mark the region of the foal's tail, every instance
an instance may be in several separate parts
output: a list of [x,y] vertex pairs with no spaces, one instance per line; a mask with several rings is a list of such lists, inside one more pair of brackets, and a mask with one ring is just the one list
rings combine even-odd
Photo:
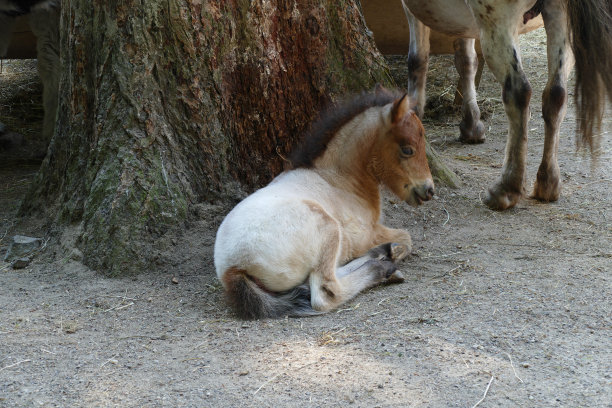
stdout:
[[238,316],[244,319],[277,318],[288,316],[296,317],[317,315],[322,313],[313,309],[310,302],[310,287],[306,284],[301,285],[289,291],[280,293],[272,293],[263,289],[247,275],[246,271],[231,267],[223,276],[228,302]]
[[600,128],[607,99],[612,103],[612,0],[567,0],[567,9],[570,35],[572,47],[576,62],[576,90],[575,97],[577,106],[579,126],[582,137],[580,145],[588,145],[592,152],[598,141],[593,140],[594,129]]

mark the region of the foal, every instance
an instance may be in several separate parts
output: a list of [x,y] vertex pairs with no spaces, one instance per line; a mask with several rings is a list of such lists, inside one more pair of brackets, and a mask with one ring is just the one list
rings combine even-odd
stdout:
[[410,252],[411,240],[408,232],[383,226],[380,222],[381,210],[380,186],[384,185],[400,198],[415,207],[433,197],[434,186],[426,158],[424,131],[420,121],[412,109],[412,101],[406,96],[400,97],[378,88],[375,93],[360,96],[349,102],[335,107],[314,124],[309,136],[293,156],[293,169],[280,174],[266,187],[259,190],[237,205],[224,220],[217,233],[214,252],[214,260],[218,278],[222,281],[230,304],[242,318],[254,318],[313,315],[336,308],[366,288],[388,280],[402,280],[396,264]]

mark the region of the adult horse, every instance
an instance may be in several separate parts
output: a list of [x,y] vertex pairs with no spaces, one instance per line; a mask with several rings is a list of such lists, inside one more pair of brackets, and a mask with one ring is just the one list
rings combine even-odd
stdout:
[[[612,97],[612,1],[603,0],[402,0],[411,26],[411,42],[408,62],[410,74],[409,90],[417,98],[422,95],[427,62],[422,51],[425,25],[446,34],[468,38],[479,38],[487,65],[503,87],[502,98],[509,121],[509,132],[501,178],[489,191],[485,201],[491,209],[503,210],[514,206],[524,193],[527,134],[531,88],[522,68],[517,38],[521,27],[529,20],[541,12],[546,30],[549,76],[543,95],[543,115],[545,123],[545,139],[543,155],[534,186],[533,197],[543,201],[556,201],[560,193],[560,174],[557,157],[560,124],[566,112],[567,90],[567,78],[574,62],[573,49],[577,69],[576,88],[579,120],[583,143],[593,147],[593,129],[601,123],[606,98]],[[481,142],[483,128],[479,120],[471,120],[467,115],[462,123],[462,140],[470,142]],[[465,41],[465,55],[470,55],[470,43]],[[469,77],[476,73],[473,68],[462,74]],[[472,96],[470,89],[467,93],[468,103]]]
[[304,143],[292,156],[293,169],[282,173],[268,185],[246,198],[229,213],[218,230],[214,250],[214,259],[217,275],[223,284],[230,303],[241,317],[250,318],[312,315],[335,308],[366,288],[392,278],[401,279],[395,264],[409,253],[412,241],[407,231],[385,227],[380,223],[381,207],[380,185],[384,185],[401,199],[415,206],[432,198],[434,192],[432,179],[425,153],[424,130],[407,96],[399,97],[380,88],[374,93],[360,96],[349,102],[335,107],[315,123]]

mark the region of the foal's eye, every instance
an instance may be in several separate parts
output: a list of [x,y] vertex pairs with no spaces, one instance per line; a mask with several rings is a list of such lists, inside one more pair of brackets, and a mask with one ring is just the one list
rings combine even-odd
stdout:
[[401,146],[401,151],[402,155],[409,157],[414,155],[414,150],[409,146]]

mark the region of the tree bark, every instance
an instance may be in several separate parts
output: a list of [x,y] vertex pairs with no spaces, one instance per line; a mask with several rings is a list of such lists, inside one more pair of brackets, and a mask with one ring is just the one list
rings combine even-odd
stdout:
[[391,84],[385,64],[367,33],[355,0],[122,0],[110,1],[72,0],[62,8],[60,97],[54,138],[34,186],[22,207],[22,214],[42,213],[59,228],[72,223],[80,227],[79,246],[89,267],[113,275],[142,271],[151,261],[149,246],[170,229],[187,219],[189,204],[241,196],[264,184],[283,169],[283,159],[322,106],[338,94],[372,88],[375,83]]

